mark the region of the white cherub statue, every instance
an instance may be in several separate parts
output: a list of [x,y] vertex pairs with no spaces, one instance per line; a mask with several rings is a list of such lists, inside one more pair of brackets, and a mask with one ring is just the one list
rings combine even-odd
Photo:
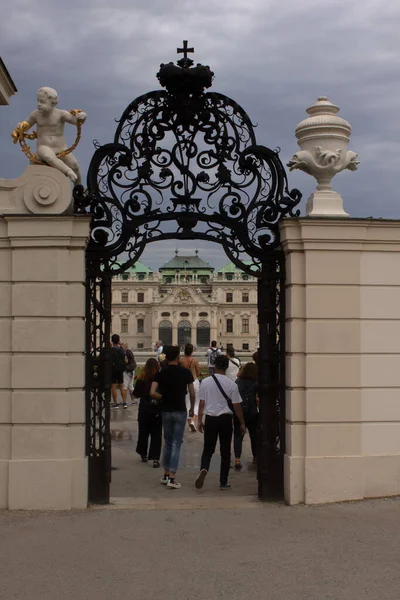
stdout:
[[[77,110],[69,111],[57,109],[58,97],[56,90],[48,87],[41,87],[37,93],[37,109],[32,112],[25,121],[19,123],[12,133],[14,143],[20,142],[23,150],[33,162],[42,162],[57,169],[63,173],[76,184],[81,184],[81,176],[78,162],[67,147],[64,135],[64,126],[66,122],[75,125],[81,124],[85,121],[87,116],[84,112]],[[25,136],[31,139],[37,138],[37,155],[31,155],[29,148],[24,141]],[[32,134],[25,134],[35,123],[38,129]]]

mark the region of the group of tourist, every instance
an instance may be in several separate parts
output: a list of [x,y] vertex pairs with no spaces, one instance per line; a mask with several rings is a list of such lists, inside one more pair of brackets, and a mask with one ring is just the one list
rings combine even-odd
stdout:
[[206,353],[209,376],[201,381],[199,361],[193,356],[193,344],[186,344],[182,358],[178,346],[163,346],[161,341],[156,344],[157,357],[148,359],[137,378],[135,378],[136,366],[135,356],[125,343],[121,345],[119,335],[113,334],[111,349],[112,377],[112,406],[118,408],[117,394],[120,390],[123,408],[127,408],[127,393],[134,404],[139,397],[138,422],[139,431],[136,451],[144,462],[152,461],[154,469],[160,467],[163,430],[164,434],[163,475],[160,482],[170,488],[179,489],[182,485],[176,481],[176,476],[186,423],[192,432],[204,432],[204,443],[199,474],[195,482],[197,490],[203,487],[218,440],[220,444],[221,461],[220,472],[220,486],[222,490],[230,488],[228,478],[230,469],[232,437],[235,457],[235,469],[240,471],[243,438],[247,429],[249,433],[254,464],[257,458],[258,390],[257,352],[253,356],[253,360],[242,367],[232,346],[228,346],[224,354],[214,340]]
[[240,470],[243,438],[247,428],[250,436],[253,459],[256,463],[257,449],[256,437],[258,416],[257,379],[257,366],[255,362],[248,363],[242,368],[232,348],[228,347],[225,355],[214,341],[207,352],[209,376],[200,382],[200,368],[198,360],[193,355],[193,344],[186,344],[182,358],[178,346],[162,346],[162,342],[156,342],[157,358],[148,359],[137,379],[133,392],[134,396],[140,398],[138,417],[139,434],[136,450],[143,462],[152,461],[155,468],[159,467],[162,441],[162,430],[164,430],[164,449],[163,460],[164,472],[160,482],[170,488],[179,489],[182,485],[175,479],[186,425],[194,432],[204,433],[204,444],[199,474],[195,483],[196,488],[202,488],[210,466],[210,462],[219,439],[221,453],[220,486],[222,490],[229,489],[228,477],[230,468],[232,436],[234,440],[235,469]]

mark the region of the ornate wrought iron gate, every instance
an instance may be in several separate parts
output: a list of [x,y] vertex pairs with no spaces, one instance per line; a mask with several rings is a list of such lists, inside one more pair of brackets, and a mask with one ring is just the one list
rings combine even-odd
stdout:
[[280,247],[279,222],[285,216],[292,216],[302,196],[298,190],[289,191],[285,171],[277,152],[257,144],[253,127],[247,114],[235,101],[221,94],[204,91],[212,85],[214,75],[208,66],[194,64],[187,54],[194,51],[185,44],[178,52],[184,55],[177,63],[162,64],[157,76],[164,90],[153,91],[137,98],[127,107],[118,124],[113,144],[97,145],[88,172],[87,191],[78,186],[74,191],[76,212],[92,214],[91,234],[86,257],[87,279],[87,368],[86,376],[87,452],[89,459],[89,498],[91,502],[108,503],[111,474],[110,411],[111,368],[108,361],[111,318],[111,278],[134,264],[148,243],[169,239],[203,240],[219,243],[230,260],[245,272],[258,278],[258,316],[260,336],[259,358],[260,398],[260,451],[258,465],[259,496],[264,499],[283,496],[283,464],[285,423],[284,332],[284,293],[285,271],[284,256]]

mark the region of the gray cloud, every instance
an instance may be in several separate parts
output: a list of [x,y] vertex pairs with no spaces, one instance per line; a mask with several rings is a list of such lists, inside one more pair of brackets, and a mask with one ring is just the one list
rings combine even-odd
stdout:
[[[341,107],[341,114],[352,124],[353,133],[350,147],[359,153],[361,164],[358,172],[339,174],[333,185],[344,196],[346,209],[353,216],[400,217],[396,180],[400,158],[398,107],[400,84],[398,73],[400,4],[395,0],[382,3],[377,0],[286,0],[280,3],[272,0],[209,0],[205,3],[187,0],[174,3],[156,0],[146,3],[136,0],[117,0],[111,3],[100,0],[60,2],[53,0],[14,0],[7,9],[1,32],[3,58],[19,90],[9,106],[0,110],[0,177],[10,178],[20,176],[26,164],[25,158],[8,135],[15,124],[34,108],[36,89],[42,85],[54,86],[59,93],[61,107],[85,109],[89,116],[84,128],[84,138],[76,153],[83,170],[87,169],[93,151],[92,140],[96,137],[102,144],[112,140],[117,119],[135,96],[159,87],[155,76],[160,63],[175,59],[176,47],[185,37],[196,49],[195,59],[210,66],[216,73],[214,89],[232,97],[244,107],[256,124],[259,142],[273,148],[280,146],[284,163],[296,151],[295,126],[305,115],[305,109],[323,94]],[[306,199],[315,187],[312,178],[296,172],[289,176],[290,187],[299,187]],[[145,252],[151,262],[166,254],[156,244]],[[213,261],[220,264],[225,261],[216,245]],[[210,247],[199,244],[202,255],[210,251]]]

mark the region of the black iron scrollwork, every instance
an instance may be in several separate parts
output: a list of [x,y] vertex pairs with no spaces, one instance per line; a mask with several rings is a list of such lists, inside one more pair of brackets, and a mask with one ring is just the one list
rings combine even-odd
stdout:
[[87,448],[89,459],[89,499],[96,502],[109,502],[111,469],[110,404],[111,372],[109,349],[111,318],[111,278],[135,264],[148,243],[170,239],[194,239],[220,243],[231,261],[244,271],[258,278],[258,286],[260,437],[257,460],[260,497],[282,497],[285,418],[285,379],[284,256],[280,247],[279,223],[284,216],[297,216],[301,193],[297,190],[289,190],[285,171],[278,152],[257,144],[253,126],[246,112],[233,100],[219,93],[204,91],[211,87],[214,75],[208,66],[195,65],[188,55],[194,51],[184,42],[183,48],[177,49],[183,56],[178,62],[161,65],[157,76],[163,89],[137,97],[127,108],[118,123],[113,143],[102,145],[95,141],[95,151],[88,171],[87,190],[80,186],[74,188],[75,213],[92,215],[90,238],[86,253],[87,287],[86,301],[87,355],[86,370]]
[[279,246],[279,221],[285,216],[297,216],[295,210],[301,199],[299,190],[289,191],[285,171],[277,152],[257,144],[253,126],[246,112],[233,100],[221,94],[203,90],[211,85],[214,74],[204,65],[193,66],[193,61],[186,56],[191,49],[186,46],[181,50],[184,56],[177,64],[161,65],[158,78],[167,91],[154,91],[137,98],[127,107],[118,124],[113,143],[97,147],[89,168],[87,193],[80,187],[74,188],[76,212],[89,212],[93,214],[91,237],[88,251],[107,259],[111,274],[122,272],[137,260],[148,243],[172,238],[201,239],[221,244],[229,258],[240,268],[256,276],[261,274],[261,265],[267,253]]

